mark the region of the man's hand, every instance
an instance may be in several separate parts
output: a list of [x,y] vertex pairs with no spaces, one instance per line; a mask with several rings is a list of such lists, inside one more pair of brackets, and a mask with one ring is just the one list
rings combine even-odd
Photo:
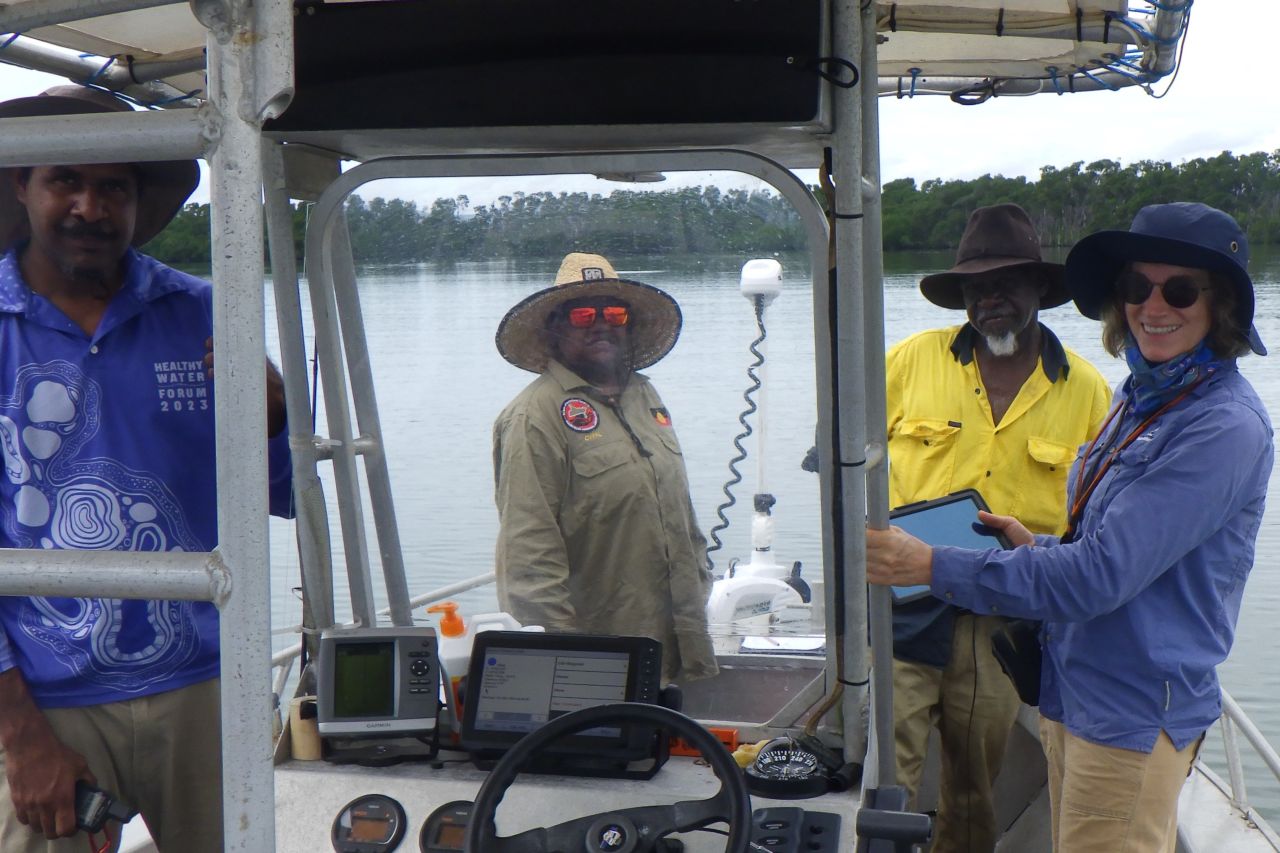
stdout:
[[45,725],[45,735],[25,740],[14,749],[6,748],[6,771],[17,819],[36,833],[42,833],[49,839],[68,837],[77,832],[74,797],[76,780],[83,779],[91,784],[96,782],[83,757],[60,742]]
[[[268,358],[266,364],[267,371],[266,382],[266,405],[269,437],[276,436],[285,426],[285,399],[283,378],[277,369]],[[211,380],[214,376],[213,340],[211,336],[205,341],[206,353],[203,362],[208,376]]]
[[983,525],[1001,531],[1014,548],[1023,545],[1032,545],[1035,541],[1034,536],[1022,523],[1012,516],[997,515],[983,510],[978,510],[978,519]]
[[94,785],[96,780],[83,757],[58,740],[41,711],[33,704],[17,669],[12,669],[0,674],[0,711],[5,717],[0,723],[0,736],[4,745],[6,774],[17,819],[33,831],[52,839],[73,836],[77,831],[74,797],[76,781],[82,779]]
[[870,584],[906,586],[931,583],[932,561],[932,547],[895,526],[885,530],[868,528],[866,532],[867,579]]

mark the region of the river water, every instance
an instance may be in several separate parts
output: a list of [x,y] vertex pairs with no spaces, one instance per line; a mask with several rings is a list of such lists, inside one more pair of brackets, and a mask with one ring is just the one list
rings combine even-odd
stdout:
[[[497,324],[511,305],[552,281],[558,259],[361,268],[360,289],[410,590],[417,593],[491,570],[497,518],[494,508],[490,437],[493,418],[533,376],[503,362],[492,343]],[[738,277],[745,256],[676,261],[659,258],[612,258],[621,274],[665,289],[679,301],[685,317],[682,336],[670,356],[646,371],[664,398],[685,451],[695,506],[704,531],[716,523],[747,385],[748,345],[757,335],[750,303],[739,294]],[[821,548],[817,478],[798,466],[814,435],[813,311],[806,257],[784,257],[784,292],[765,312],[767,334],[762,411],[750,420],[757,433],[743,441],[751,456],[739,466],[742,476],[716,563],[749,556],[749,514],[752,495],[760,483],[777,498],[775,551],[779,562],[801,561],[805,577],[821,576]],[[1222,682],[1264,731],[1280,741],[1280,675],[1273,621],[1280,604],[1280,472],[1272,478],[1270,506],[1259,538],[1257,562],[1248,586],[1233,654],[1221,669]],[[919,277],[951,266],[949,254],[911,254],[886,258],[885,341],[891,344],[916,331],[961,322],[963,314],[932,306],[918,293]],[[300,621],[297,562],[291,525],[273,519],[273,623],[280,632]],[[1123,362],[1102,352],[1098,325],[1066,305],[1040,315],[1068,346],[1092,360],[1113,383],[1127,374]],[[1257,325],[1264,340],[1280,355],[1280,252],[1256,251],[1252,268],[1258,291]],[[1247,357],[1240,364],[1276,418],[1280,413],[1280,373],[1275,358]],[[1273,820],[1280,818],[1280,786],[1251,755],[1246,757],[1251,801]],[[465,614],[496,609],[491,586],[458,596]],[[339,617],[349,608],[344,584],[337,589]],[[1212,732],[1206,747],[1211,757],[1220,753],[1220,738]],[[296,641],[296,635],[279,634],[277,648]],[[334,539],[335,560],[341,561],[340,540]]]

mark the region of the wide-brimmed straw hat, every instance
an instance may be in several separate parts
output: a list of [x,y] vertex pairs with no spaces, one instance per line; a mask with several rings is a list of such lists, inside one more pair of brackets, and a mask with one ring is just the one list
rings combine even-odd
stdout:
[[550,356],[545,341],[544,330],[550,317],[565,302],[583,297],[614,296],[628,304],[631,310],[629,333],[633,369],[642,369],[656,363],[670,351],[678,338],[682,323],[681,311],[675,300],[662,290],[644,283],[620,278],[611,264],[600,255],[574,252],[565,256],[552,286],[534,293],[511,308],[501,321],[496,334],[496,345],[501,355],[510,363],[525,370],[540,373],[545,370]]
[[[140,175],[141,185],[132,245],[142,246],[166,227],[199,183],[199,168],[194,160],[133,163]],[[0,134],[4,134],[3,119],[8,118],[131,111],[127,103],[105,91],[76,85],[59,85],[51,88],[39,95],[14,99],[0,103]],[[0,251],[27,236],[28,220],[25,209],[16,199],[8,168],[0,171]]]
[[1065,284],[1062,265],[1043,261],[1039,237],[1029,216],[1020,206],[1011,202],[976,209],[971,213],[958,248],[955,265],[948,271],[924,277],[920,283],[921,292],[930,302],[948,309],[965,309],[961,288],[965,281],[998,269],[1014,268],[1041,275],[1047,287],[1038,307],[1046,309],[1062,305],[1071,299]]
[[1249,251],[1246,236],[1234,218],[1222,211],[1200,203],[1179,202],[1145,206],[1136,215],[1128,231],[1108,230],[1086,236],[1073,247],[1066,260],[1066,281],[1080,313],[1092,319],[1100,319],[1102,308],[1113,295],[1117,278],[1127,264],[1134,262],[1158,263],[1207,270],[1223,274],[1233,285],[1236,298],[1236,317],[1252,351],[1263,356],[1267,352],[1253,324],[1255,300],[1253,284],[1247,270]]

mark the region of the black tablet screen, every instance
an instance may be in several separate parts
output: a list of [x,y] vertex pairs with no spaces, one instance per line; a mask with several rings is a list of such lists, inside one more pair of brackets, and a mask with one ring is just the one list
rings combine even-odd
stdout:
[[[977,490],[966,490],[941,498],[904,506],[890,512],[890,524],[898,527],[929,544],[937,546],[943,545],[977,549],[1006,548],[1011,546],[1000,535],[983,533],[974,528],[978,510],[988,508]],[[906,587],[893,587],[894,599],[899,602],[914,600],[928,594],[929,588],[926,584]]]

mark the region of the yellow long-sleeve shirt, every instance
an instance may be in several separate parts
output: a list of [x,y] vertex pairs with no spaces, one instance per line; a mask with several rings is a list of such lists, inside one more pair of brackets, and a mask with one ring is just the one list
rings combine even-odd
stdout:
[[978,489],[993,512],[1016,517],[1035,533],[1062,534],[1066,526],[1066,476],[1080,446],[1090,440],[1106,417],[1111,397],[1110,386],[1095,367],[1062,344],[1042,325],[1045,341],[1040,361],[998,424],[994,423],[987,393],[966,336],[960,336],[966,325],[920,332],[891,347],[886,358],[891,507],[934,498],[967,488]]

